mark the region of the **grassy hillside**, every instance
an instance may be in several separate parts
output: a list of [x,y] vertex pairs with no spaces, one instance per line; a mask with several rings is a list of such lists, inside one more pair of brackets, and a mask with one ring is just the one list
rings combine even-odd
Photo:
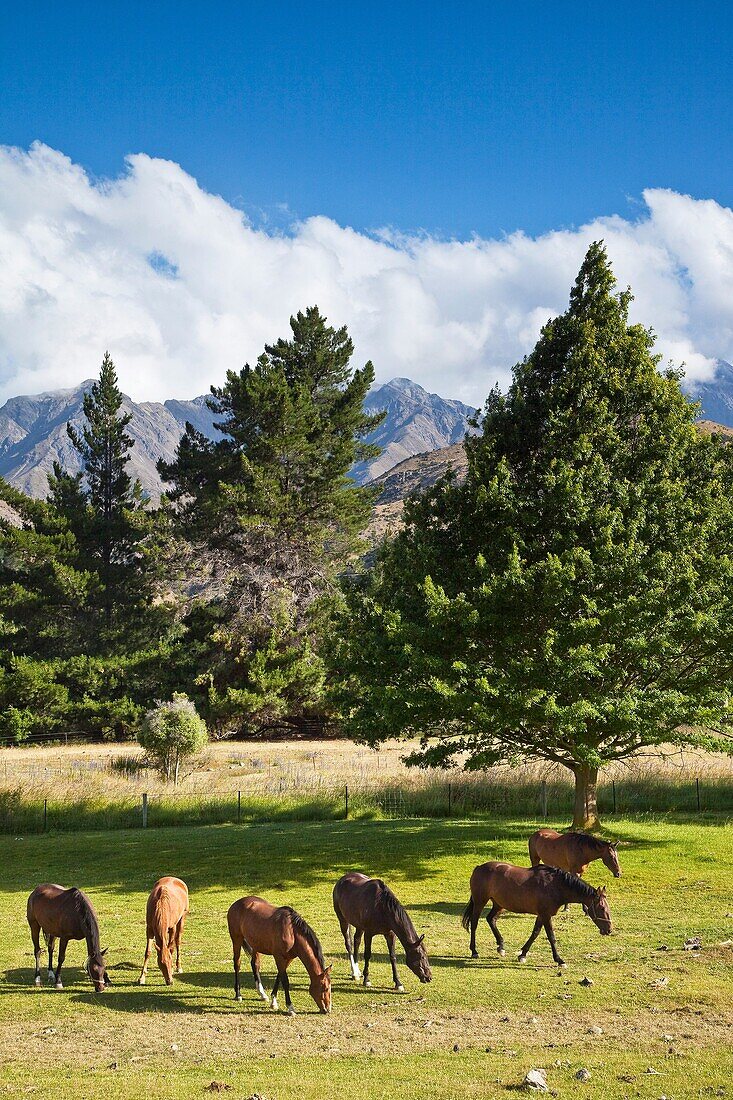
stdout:
[[[531,917],[502,917],[509,955],[499,960],[483,921],[479,931],[480,960],[471,962],[460,920],[472,866],[491,857],[526,863],[527,822],[331,822],[0,838],[0,935],[3,963],[0,981],[0,1080],[9,1094],[63,1097],[205,1096],[217,1090],[237,1098],[259,1094],[273,1100],[331,1097],[506,1097],[531,1067],[547,1068],[550,1088],[563,1097],[671,1097],[726,1096],[733,1065],[733,1016],[729,1002],[733,969],[733,847],[729,820],[616,821],[624,876],[608,884],[615,934],[603,939],[577,906],[556,920],[558,942],[569,967],[563,973],[554,968],[545,938],[538,939],[524,967],[513,960],[531,928]],[[253,996],[249,974],[243,1004],[234,1004],[225,912],[233,898],[252,892],[295,905],[320,933],[326,955],[334,961],[334,1014],[321,1018],[310,1001],[303,969],[292,966],[295,1019],[276,1015]],[[433,984],[421,987],[401,963],[407,996],[392,993],[384,944],[375,942],[371,991],[351,983],[330,898],[332,884],[344,870],[357,867],[382,875],[396,888],[430,947]],[[25,898],[33,885],[46,879],[84,887],[97,907],[114,985],[97,997],[82,972],[84,945],[70,944],[64,992],[33,988],[31,944],[24,918]],[[192,911],[184,942],[184,976],[169,990],[154,967],[144,990],[135,985],[144,946],[144,904],[150,885],[161,873],[180,873],[191,886]],[[588,877],[592,882],[610,882],[606,868],[594,863]],[[685,951],[684,941],[698,935],[700,951]],[[587,1085],[574,1078],[582,1066],[592,1073]],[[266,985],[273,981],[273,965],[265,962]]]

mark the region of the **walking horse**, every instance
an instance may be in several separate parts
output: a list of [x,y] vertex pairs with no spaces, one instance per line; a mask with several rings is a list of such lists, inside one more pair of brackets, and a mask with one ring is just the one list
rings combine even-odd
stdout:
[[462,924],[465,930],[470,932],[470,948],[472,957],[477,959],[476,932],[479,919],[486,904],[491,901],[492,907],[486,919],[496,940],[498,954],[503,957],[506,953],[503,938],[495,922],[501,911],[536,915],[534,929],[519,953],[519,962],[525,962],[528,952],[543,927],[545,929],[555,963],[562,968],[565,964],[557,950],[552,920],[563,904],[580,903],[584,911],[594,922],[603,936],[611,933],[611,916],[606,897],[605,887],[595,889],[578,877],[556,867],[540,866],[528,869],[499,862],[488,862],[474,868],[470,882],[471,896],[463,913]]

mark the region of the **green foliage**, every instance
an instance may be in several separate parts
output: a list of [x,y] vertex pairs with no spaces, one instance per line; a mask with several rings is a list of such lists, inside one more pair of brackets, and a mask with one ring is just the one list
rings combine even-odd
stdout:
[[333,590],[336,574],[360,546],[359,533],[367,521],[373,493],[355,485],[347,476],[354,462],[376,453],[362,439],[382,418],[364,415],[363,402],[375,374],[370,363],[355,371],[350,364],[354,348],[345,328],[333,329],[314,307],[291,318],[292,338],[266,347],[255,366],[228,373],[224,387],[212,389],[209,405],[218,416],[222,439],[212,443],[188,426],[173,464],[159,463],[160,474],[171,484],[170,498],[179,534],[188,546],[189,566],[182,569],[185,577],[195,569],[205,585],[204,596],[190,602],[179,652],[181,681],[199,686],[198,700],[209,721],[225,728],[261,728],[280,716],[297,715],[319,707],[324,673],[318,651],[322,597]]
[[677,372],[659,372],[650,330],[628,323],[629,292],[619,294],[602,245],[592,245],[571,294],[569,310],[546,325],[532,354],[516,367],[510,392],[488,396],[480,436],[467,440],[469,468],[464,486],[448,478],[406,508],[406,528],[384,553],[374,579],[348,593],[332,657],[336,701],[350,735],[374,744],[391,735],[420,733],[426,740],[412,761],[423,766],[461,761],[468,769],[535,756],[565,765],[577,776],[576,826],[595,824],[595,776],[600,765],[666,742],[730,751],[733,718],[733,454],[719,439],[703,437],[694,426],[696,407],[681,394]]
[[200,752],[209,740],[206,725],[198,714],[192,701],[183,693],[174,693],[172,701],[159,703],[145,715],[138,731],[138,740],[150,761],[167,781],[178,779],[180,762]]

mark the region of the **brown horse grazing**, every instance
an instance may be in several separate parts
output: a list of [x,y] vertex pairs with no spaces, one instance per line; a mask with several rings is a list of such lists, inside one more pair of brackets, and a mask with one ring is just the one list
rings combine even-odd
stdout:
[[541,862],[582,877],[591,862],[600,858],[616,878],[622,877],[617,852],[618,841],[609,842],[581,832],[573,832],[561,833],[551,829],[542,828],[536,831],[529,839],[529,853],[532,866],[538,866]]
[[326,966],[320,943],[315,933],[301,916],[289,906],[277,907],[258,897],[250,896],[237,900],[229,909],[227,917],[233,948],[235,1000],[241,1001],[240,984],[240,968],[241,950],[243,946],[251,958],[251,966],[257,991],[262,1001],[269,999],[262,985],[260,974],[261,954],[274,956],[277,969],[277,977],[273,988],[271,1004],[274,1010],[278,1011],[277,992],[282,984],[288,1016],[295,1013],[291,1000],[287,968],[296,957],[300,959],[310,977],[309,992],[321,1012],[331,1012],[331,965]]
[[188,889],[184,881],[167,875],[156,882],[148,898],[146,910],[146,948],[141,973],[138,981],[140,985],[145,985],[148,962],[151,952],[152,944],[155,943],[158,963],[167,985],[173,984],[173,964],[172,949],[175,944],[176,952],[176,973],[181,975],[180,956],[180,944],[184,923],[189,910]]
[[[101,993],[110,982],[106,969],[104,958],[106,950],[100,950],[99,931],[96,914],[87,896],[77,888],[68,889],[54,884],[42,884],[35,888],[28,898],[27,907],[27,920],[30,927],[35,957],[35,986],[41,986],[40,963],[41,954],[40,935],[42,931],[48,947],[48,980],[58,990],[62,989],[61,970],[65,957],[68,941],[86,939],[88,956],[85,967],[97,993]],[[59,941],[56,971],[53,970],[53,951],[57,937]]]
[[[422,983],[430,982],[432,977],[423,935],[418,937],[408,913],[384,882],[357,872],[351,872],[342,876],[335,885],[333,893],[333,905],[344,939],[353,979],[358,980],[361,976],[358,965],[358,952],[362,934],[364,938],[364,965],[363,980],[366,987],[370,987],[369,972],[372,940],[375,935],[383,935],[386,940],[391,964],[395,991],[405,993],[396,968],[395,940],[399,939],[405,951],[407,965]],[[354,927],[353,944],[351,938],[350,925]]]
[[481,913],[489,900],[493,905],[487,916],[487,921],[496,940],[498,954],[503,957],[505,953],[504,941],[496,925],[496,919],[503,910],[515,913],[533,914],[537,917],[532,933],[519,954],[519,962],[525,962],[529,950],[542,928],[546,931],[555,963],[562,968],[565,964],[558,954],[551,918],[556,915],[561,906],[568,903],[579,903],[604,936],[611,933],[611,916],[605,893],[605,886],[597,890],[576,876],[555,867],[541,866],[529,869],[498,862],[489,862],[475,867],[470,880],[471,896],[462,916],[462,926],[471,933],[470,947],[472,958],[477,958],[476,941],[476,930]]

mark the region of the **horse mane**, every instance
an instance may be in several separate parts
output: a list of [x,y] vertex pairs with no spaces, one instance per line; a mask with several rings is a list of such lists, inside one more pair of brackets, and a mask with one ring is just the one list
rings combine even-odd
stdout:
[[90,901],[80,889],[72,887],[70,891],[73,903],[88,944],[90,955],[100,953],[99,929],[96,915]]
[[323,970],[325,970],[325,962],[320,942],[315,932],[301,915],[291,907],[286,906],[287,911],[289,912],[292,926],[295,932],[301,935],[312,949],[317,961]]
[[409,932],[415,933],[414,927],[407,911],[390,888],[380,879],[376,879],[377,882],[381,888],[381,900],[386,910],[393,915],[396,921],[404,925]]
[[609,846],[609,842],[605,840],[583,832],[575,831],[571,831],[568,835],[576,837],[590,847],[597,851],[601,851]]
[[556,879],[568,886],[574,887],[581,897],[595,897],[596,893],[596,889],[578,876],[559,868],[548,866],[535,868],[538,870],[545,870],[551,872]]

